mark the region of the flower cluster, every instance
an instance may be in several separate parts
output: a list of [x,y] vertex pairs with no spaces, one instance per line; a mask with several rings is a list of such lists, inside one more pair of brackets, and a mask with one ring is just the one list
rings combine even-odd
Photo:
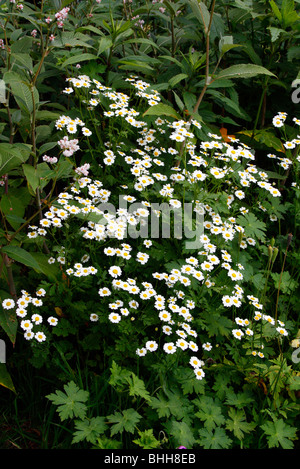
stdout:
[[[101,209],[101,204],[110,201],[112,193],[104,188],[101,180],[88,176],[89,164],[76,168],[77,177],[69,189],[59,194],[57,200],[40,220],[41,228],[33,227],[28,236],[37,237],[44,230],[63,227],[64,221],[79,218],[82,238],[99,244],[109,264],[107,268],[108,280],[97,290],[110,323],[117,324],[129,317],[132,321],[143,311],[153,311],[165,340],[161,349],[169,355],[181,350],[193,353],[189,361],[198,380],[204,377],[204,362],[195,354],[211,351],[211,343],[201,343],[193,324],[194,319],[201,316],[201,306],[191,299],[190,289],[202,290],[214,288],[217,275],[226,278],[226,294],[222,295],[220,303],[224,310],[242,308],[249,298],[256,310],[261,309],[258,300],[250,295],[246,296],[244,282],[244,265],[234,260],[230,252],[231,242],[236,241],[243,250],[256,246],[257,239],[245,235],[245,229],[240,222],[248,211],[246,206],[247,192],[252,190],[263,194],[263,198],[280,197],[280,192],[270,180],[267,173],[257,168],[255,164],[255,157],[251,149],[237,138],[231,137],[225,143],[219,135],[209,133],[206,140],[198,142],[195,135],[202,125],[194,119],[189,122],[158,117],[151,126],[139,118],[139,112],[130,107],[130,98],[126,94],[118,92],[83,74],[76,78],[68,78],[69,87],[65,89],[65,93],[73,93],[76,89],[84,94],[83,102],[90,112],[101,106],[103,96],[108,104],[108,109],[103,110],[103,119],[121,119],[123,124],[135,128],[138,135],[135,147],[123,151],[122,143],[103,151],[103,166],[117,166],[120,162],[132,181],[130,188],[124,184],[120,186],[124,192],[121,199],[127,203],[110,214]],[[143,249],[128,242],[130,229],[146,226],[153,215],[158,218],[162,215],[153,197],[167,201],[173,209],[182,207],[182,186],[191,188],[194,195],[194,212],[203,216],[203,232],[200,236],[201,248],[192,255],[186,256],[173,268],[151,272],[152,278],[137,279],[126,276],[121,266],[130,262],[133,267],[149,265],[153,260],[151,239],[143,239]],[[58,142],[66,157],[79,149],[77,139],[69,140],[68,134],[75,134],[81,127],[83,136],[88,136],[92,133],[79,118],[73,119],[63,114],[56,122],[56,128],[67,132],[66,136]],[[240,341],[244,336],[254,339],[255,325],[259,319],[270,322],[267,315],[259,316],[258,311],[252,321],[236,316],[233,336]],[[150,89],[149,84],[134,76],[127,78],[135,90],[135,97],[146,99],[148,106],[155,106],[161,99],[158,93]],[[218,212],[202,195],[210,192],[216,185],[226,196],[226,210]],[[97,269],[78,263],[64,271],[70,278],[97,274]],[[158,342],[150,337],[135,351],[139,357],[158,350]],[[177,143],[184,144],[184,165],[171,163],[179,154]],[[281,337],[287,334],[283,323],[276,321],[276,331]],[[278,157],[281,167],[286,169],[283,163],[290,165],[290,159]],[[90,322],[97,323],[99,314],[94,313],[90,315]],[[278,126],[286,117],[281,113],[274,122]],[[262,204],[258,201],[257,210],[263,210]]]
[[[34,339],[39,342],[43,342],[46,340],[45,327],[41,326],[45,319],[41,312],[37,313],[33,312],[33,308],[37,308],[42,309],[43,303],[42,297],[46,296],[46,292],[42,287],[35,292],[35,296],[31,296],[27,291],[21,290],[22,295],[16,302],[11,299],[4,299],[1,306],[5,309],[10,309],[15,308],[16,315],[20,318],[20,326],[24,333],[24,339],[29,340]],[[58,318],[50,315],[47,319],[47,323],[51,326],[56,326],[58,322]]]
[[254,311],[252,320],[248,319],[243,319],[239,317],[235,317],[235,324],[240,327],[237,329],[233,329],[232,333],[235,338],[241,341],[242,338],[251,337],[251,353],[253,356],[257,356],[264,359],[264,355],[261,351],[253,350],[255,344],[260,344],[260,348],[265,347],[261,343],[262,340],[261,335],[261,328],[257,328],[257,323],[261,321],[263,325],[269,324],[275,328],[278,337],[283,337],[288,335],[288,332],[283,321],[277,320],[271,316],[267,314],[262,313],[263,307],[258,298],[252,295],[247,295],[247,299],[254,308]]
[[55,17],[57,21],[57,25],[60,29],[61,28],[64,26],[64,21],[67,19],[70,8],[68,7],[66,7],[64,8],[55,14]]
[[68,136],[65,136],[60,140],[58,142],[59,147],[63,150],[63,154],[65,157],[69,157],[73,155],[74,153],[80,149],[80,148],[78,145],[78,139],[75,139],[69,140]]

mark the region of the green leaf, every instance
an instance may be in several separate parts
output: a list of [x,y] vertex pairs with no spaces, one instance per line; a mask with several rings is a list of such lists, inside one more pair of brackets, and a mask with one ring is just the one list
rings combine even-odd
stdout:
[[9,192],[8,194],[3,194],[3,195],[0,201],[0,208],[6,219],[8,221],[12,228],[16,230],[20,225],[26,221],[22,218],[25,212],[25,208],[23,204],[21,199],[13,195]]
[[282,22],[282,26],[285,30],[299,20],[300,17],[295,9],[295,5],[293,0],[283,0],[282,3],[281,8]]
[[208,396],[203,396],[199,399],[193,401],[196,406],[199,407],[199,411],[195,412],[195,417],[197,417],[204,422],[204,426],[210,431],[214,429],[215,427],[220,426],[224,424],[225,420],[224,416],[222,414],[222,409],[220,405],[218,405],[218,401]]
[[225,79],[246,78],[251,78],[261,74],[275,77],[275,75],[264,67],[258,65],[252,64],[240,64],[238,65],[234,65],[227,68],[223,70],[213,77],[213,81],[217,80],[227,78]]
[[247,423],[245,414],[243,410],[237,410],[233,408],[230,408],[228,412],[229,420],[227,420],[226,424],[226,428],[234,433],[235,436],[241,441],[244,437],[244,433],[249,433],[254,430],[255,426],[256,425],[252,422],[253,423]]
[[38,187],[39,187],[40,183],[40,179],[37,173],[37,170],[31,165],[27,164],[23,164],[22,166],[23,168],[24,174],[27,180],[28,185],[29,185],[33,192],[35,194]]
[[11,59],[12,63],[15,62],[23,68],[25,68],[30,71],[32,72],[33,70],[33,64],[31,56],[27,53],[12,53],[11,55]]
[[[61,113],[56,113],[51,111],[43,110],[41,111],[37,111],[36,114],[36,119],[37,121],[42,120],[53,121],[57,119],[61,116]],[[45,145],[49,145],[47,142]],[[54,143],[57,145],[57,142]],[[40,151],[41,153],[41,148]],[[50,143],[52,143],[51,141]]]
[[282,28],[272,27],[271,26],[267,28],[270,32],[271,36],[271,42],[275,42],[280,36],[280,35],[285,33],[285,30],[281,29]]
[[159,46],[151,40],[146,38],[136,38],[132,39],[125,40],[124,43],[129,44],[133,43],[134,44],[139,44],[139,43],[148,45],[154,48],[159,49]]
[[220,316],[219,313],[214,312],[210,314],[205,318],[206,327],[208,328],[209,332],[209,336],[229,336],[231,332],[231,323],[230,319],[224,316]]
[[58,266],[57,263],[51,264],[48,263],[49,256],[44,254],[45,253],[37,252],[31,252],[31,255],[37,263],[38,265],[38,272],[40,272],[44,274],[50,281],[57,283],[59,278],[60,280],[61,278],[61,271]]
[[132,373],[130,377],[127,380],[129,384],[129,395],[132,396],[137,396],[141,397],[147,401],[151,401],[150,393],[146,390],[144,381],[139,378],[133,373]]
[[197,0],[190,0],[190,5],[192,9],[195,16],[199,22],[201,24],[202,24],[205,30],[208,28],[210,17],[210,13],[206,6],[204,2],[200,2]]
[[205,393],[205,385],[202,380],[199,380],[195,379],[195,375],[193,371],[185,368],[186,367],[178,367],[176,371],[175,370],[176,378],[181,387],[182,391],[184,395],[196,393],[196,394],[200,395]]
[[82,53],[84,54],[80,54],[70,57],[63,62],[61,66],[63,67],[67,67],[67,66],[75,63],[79,63],[79,62],[92,60],[97,59],[97,55],[92,54],[88,53]]
[[252,395],[246,392],[242,392],[235,394],[233,390],[229,390],[226,394],[226,402],[225,400],[226,405],[238,407],[236,408],[241,409],[244,407],[247,407],[248,405],[253,403],[255,399]]
[[95,449],[110,449],[108,450],[117,449],[122,449],[122,445],[123,446],[121,441],[117,441],[114,437],[114,439],[108,438],[104,435],[101,437],[99,437],[98,436],[96,445],[92,448]]
[[231,446],[232,441],[227,435],[224,429],[217,427],[214,431],[210,431],[205,428],[199,430],[200,440],[197,440],[197,444],[198,443],[206,449],[227,449]]
[[119,387],[122,389],[125,383],[128,383],[128,379],[130,379],[131,375],[131,371],[121,367],[113,360],[112,365],[110,369],[111,375],[109,380],[109,384],[114,387],[118,388]]
[[219,50],[222,56],[231,49],[239,47],[243,47],[243,45],[241,44],[234,44],[233,41],[233,36],[222,36],[219,42]]
[[6,253],[9,257],[20,263],[32,268],[37,271],[39,271],[39,265],[32,255],[24,249],[18,246],[12,245],[8,245],[10,246],[5,246],[2,248],[2,252]]
[[55,172],[56,170],[56,178],[57,180],[62,179],[69,178],[72,173],[73,173],[73,168],[74,170],[72,163],[67,159],[65,160],[61,157],[57,166],[56,167]]
[[111,431],[111,436],[112,436],[118,433],[122,433],[124,431],[131,433],[134,433],[137,424],[141,420],[142,416],[132,408],[130,408],[121,412],[117,412],[107,417],[108,422],[112,424]]
[[0,363],[0,386],[2,386],[12,391],[16,394],[16,391],[11,377],[8,371],[5,363]]
[[275,287],[277,290],[280,286],[280,290],[284,293],[290,293],[296,289],[298,287],[299,283],[293,279],[288,271],[284,271],[281,275],[281,273],[271,273],[271,277],[273,278]]
[[250,237],[257,238],[262,240],[265,238],[266,224],[263,222],[257,219],[257,218],[253,213],[249,212],[244,215],[241,215],[237,217],[236,222],[243,227],[244,227],[244,233],[246,237]]
[[192,448],[196,441],[194,437],[193,433],[190,427],[186,423],[182,421],[180,422],[173,420],[171,424],[170,432],[174,439],[176,443],[176,446],[182,445],[189,449]]
[[97,53],[98,57],[100,55],[108,49],[109,49],[112,47],[113,43],[112,39],[109,37],[102,37],[101,39],[100,37],[99,44]]
[[171,78],[169,81],[170,86],[173,87],[178,83],[183,80],[189,77],[188,76],[188,75],[184,73],[180,73]]
[[148,115],[161,116],[163,115],[175,118],[180,120],[181,118],[179,114],[170,106],[162,103],[158,104],[150,107],[143,115],[143,116]]
[[82,34],[82,33],[67,31],[63,31],[60,35],[56,37],[52,43],[52,46],[57,47],[63,48],[68,47],[72,48],[73,47],[78,47],[93,48],[93,47],[88,41],[90,40],[90,36]]
[[25,36],[21,38],[20,38],[14,42],[11,46],[11,52],[14,53],[29,53],[27,52],[31,49],[33,42],[34,38],[29,36]]
[[147,71],[152,72],[154,72],[154,69],[150,65],[146,63],[142,63],[142,61],[140,60],[130,60],[132,61],[126,60],[121,60],[117,61],[121,64],[119,67],[120,69],[129,70],[133,70],[140,71],[146,73]]
[[253,137],[253,139],[261,144],[265,145],[277,151],[281,152],[285,151],[281,140],[277,137],[271,132],[265,129],[260,129],[262,130],[256,130],[253,135],[253,131],[251,130],[241,131],[237,133],[245,135],[251,138]]
[[277,5],[274,0],[270,0],[270,5],[274,14],[281,23],[282,21],[282,15],[280,11],[278,6]]
[[39,94],[37,88],[34,86],[32,87],[31,83],[21,74],[14,72],[6,72],[3,76],[4,81],[9,85],[10,85],[12,93],[17,103],[21,110],[28,114],[32,114],[34,108],[36,108],[39,101]]
[[193,407],[190,403],[188,399],[181,395],[180,391],[165,391],[165,395],[161,392],[159,393],[157,398],[152,396],[150,406],[157,411],[159,418],[168,417],[172,415],[179,420],[184,419],[188,420],[192,412]]
[[23,163],[29,158],[30,152],[30,148],[26,145],[22,144],[18,144],[0,143],[0,176],[7,173],[12,170],[15,169]]
[[98,416],[99,417],[94,417],[90,419],[85,418],[84,420],[75,420],[74,425],[75,423],[75,430],[73,435],[72,444],[85,440],[90,443],[96,444],[98,436],[103,434],[107,428],[107,426],[105,422],[105,418]]
[[152,449],[159,448],[160,446],[160,441],[159,441],[154,437],[153,433],[153,429],[149,429],[144,431],[143,432],[139,431],[138,432],[140,438],[138,439],[133,440],[133,442],[144,449]]
[[296,439],[297,432],[297,428],[291,426],[287,424],[281,419],[272,422],[268,421],[268,422],[261,426],[262,429],[267,438],[268,442],[268,447],[272,448],[281,446],[284,449],[293,449],[294,445],[291,440]]
[[57,411],[62,421],[70,418],[77,417],[83,419],[85,418],[87,407],[85,403],[88,399],[89,395],[89,392],[82,390],[72,381],[64,386],[65,393],[59,390],[46,396],[47,399],[51,400],[53,404],[58,406]]

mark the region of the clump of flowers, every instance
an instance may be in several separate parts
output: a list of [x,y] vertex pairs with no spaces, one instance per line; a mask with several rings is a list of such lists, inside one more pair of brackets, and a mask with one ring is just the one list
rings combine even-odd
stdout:
[[[272,325],[280,338],[288,334],[283,323],[262,313],[263,306],[247,287],[244,277],[245,266],[235,258],[233,244],[243,250],[254,248],[257,242],[262,242],[264,238],[262,230],[252,236],[246,232],[248,211],[246,206],[247,194],[254,191],[259,195],[256,210],[260,212],[262,205],[260,199],[280,197],[280,192],[269,179],[268,174],[256,167],[254,154],[248,146],[235,137],[226,142],[218,135],[209,132],[205,141],[197,140],[197,130],[201,129],[201,123],[195,119],[188,121],[157,117],[148,124],[130,104],[130,96],[116,91],[85,75],[69,79],[65,93],[82,92],[82,102],[90,113],[102,113],[103,119],[135,131],[138,135],[135,143],[130,149],[122,142],[108,142],[98,165],[103,170],[120,166],[130,180],[130,184],[121,184],[115,194],[105,187],[105,178],[92,178],[89,163],[75,168],[74,179],[69,189],[62,192],[40,220],[40,227],[33,227],[27,235],[31,238],[46,235],[49,230],[61,229],[73,220],[80,220],[78,231],[84,242],[88,239],[107,261],[107,280],[97,288],[103,310],[107,312],[107,321],[116,325],[140,317],[142,310],[153,317],[162,337],[160,346],[155,337],[147,336],[136,350],[137,356],[143,357],[160,349],[169,356],[179,353],[191,354],[187,361],[200,381],[205,375],[204,354],[210,354],[213,349],[211,341],[203,340],[206,330],[196,330],[203,321],[201,302],[197,300],[200,290],[204,295],[215,289],[220,298],[219,307],[225,314],[229,310],[234,312],[233,336],[237,341],[248,340],[250,353],[254,356],[264,357],[257,340],[261,337],[260,329],[256,327],[259,321]],[[166,203],[173,209],[181,210],[184,203],[184,193],[192,193],[193,213],[203,216],[203,229],[197,240],[201,244],[190,253],[181,252],[173,266],[155,264],[155,252],[158,243],[147,234],[139,245],[131,240],[130,234],[149,225],[151,216],[158,220],[162,214],[161,206],[157,209],[157,201]],[[79,140],[95,135],[81,119],[63,115],[56,122],[56,129],[65,135],[57,142],[62,156],[72,158],[75,152],[82,151]],[[135,91],[135,98],[145,99],[149,108],[157,105],[162,98],[149,84],[134,76],[126,79]],[[98,276],[97,268],[77,262],[70,268],[64,260],[51,257],[48,262],[59,261],[68,279],[85,276]],[[28,339],[34,337],[41,342],[46,338],[40,330],[33,334],[33,327],[40,325],[41,317],[27,319],[27,302],[24,306],[21,325]],[[118,194],[124,205],[109,214],[104,206]],[[223,204],[217,211],[211,194],[216,190],[222,195]],[[289,159],[278,157],[279,165],[285,170],[292,163]],[[272,121],[276,127],[280,127],[286,116],[280,114]],[[134,275],[137,266],[145,266],[146,277]],[[100,318],[97,313],[91,313],[88,320],[95,325]],[[252,319],[248,318],[249,300],[254,308]],[[109,103],[102,109],[103,97]],[[221,277],[225,283],[215,287]],[[55,326],[55,320],[51,317],[48,322]],[[30,297],[30,304],[34,306],[35,300]],[[293,144],[298,145],[300,141],[294,139]]]
[[[15,308],[16,315],[20,320],[20,326],[23,331],[24,337],[26,340],[30,340],[34,339],[38,342],[44,342],[47,338],[46,331],[47,333],[47,326],[55,327],[58,322],[58,318],[53,316],[48,316],[46,319],[43,312],[43,302],[42,298],[46,295],[45,289],[40,288],[36,291],[34,296],[31,296],[26,290],[21,290],[21,295],[16,302],[11,299],[4,299],[1,306],[5,309],[10,309]],[[38,312],[34,312],[36,308],[38,308]]]

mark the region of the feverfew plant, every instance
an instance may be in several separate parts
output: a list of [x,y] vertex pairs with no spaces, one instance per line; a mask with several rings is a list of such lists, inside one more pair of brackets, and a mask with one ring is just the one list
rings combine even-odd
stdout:
[[[273,326],[272,336],[281,338],[289,334],[284,323],[264,313],[264,305],[253,293],[248,273],[250,257],[243,252],[265,245],[266,226],[251,210],[251,201],[256,200],[256,214],[260,211],[263,201],[280,197],[280,192],[269,179],[267,173],[257,168],[253,151],[237,138],[231,137],[226,142],[218,135],[209,133],[206,140],[199,140],[196,132],[202,128],[198,119],[186,121],[168,117],[147,118],[129,104],[131,100],[139,102],[141,109],[150,109],[159,104],[161,97],[149,84],[134,76],[126,79],[132,87],[131,96],[116,91],[85,75],[68,79],[68,86],[63,92],[70,94],[75,93],[83,112],[78,117],[63,115],[54,124],[61,135],[53,162],[49,156],[49,163],[55,165],[57,159],[68,158],[74,166],[74,177],[69,187],[62,191],[41,218],[38,226],[32,226],[28,233],[28,238],[53,237],[63,240],[64,229],[68,236],[63,243],[70,244],[70,238],[85,246],[86,259],[103,259],[96,265],[83,265],[82,259],[71,258],[64,245],[59,256],[49,256],[49,263],[59,263],[71,289],[76,289],[76,277],[89,277],[97,280],[91,284],[97,290],[101,302],[95,311],[86,314],[86,319],[96,327],[99,320],[118,326],[116,334],[122,335],[122,323],[135,321],[138,342],[135,353],[139,358],[160,350],[169,355],[178,355],[193,369],[196,379],[201,380],[205,377],[205,358],[213,355],[218,342],[213,343],[212,337],[223,342],[225,336],[242,343],[248,354],[262,359],[264,329],[257,324]],[[172,209],[181,209],[186,201],[192,203],[193,213],[203,215],[203,232],[196,234],[201,248],[186,249],[186,241],[171,234],[168,240],[149,238],[151,223],[164,215],[162,210],[156,210],[156,203],[165,203]],[[22,292],[17,311],[26,340],[46,341],[48,334],[39,315],[27,316],[27,304],[41,308],[42,301]],[[212,331],[207,316],[208,304],[211,301],[222,324]],[[76,154],[89,150],[94,158],[92,164],[77,165]],[[274,127],[280,127],[285,117],[281,113],[273,119]],[[50,316],[47,321],[49,326],[57,326],[60,317]],[[104,134],[108,139],[105,143],[99,132],[99,121],[106,130]],[[277,157],[279,166],[292,164],[291,160]],[[115,174],[113,187],[105,188],[110,174]],[[145,225],[148,229],[145,237],[136,236],[139,232]],[[4,300],[3,308],[11,307],[13,300]],[[117,196],[124,203],[123,207],[116,207]],[[299,142],[296,138],[292,143],[295,147]],[[165,258],[166,243],[170,244]]]

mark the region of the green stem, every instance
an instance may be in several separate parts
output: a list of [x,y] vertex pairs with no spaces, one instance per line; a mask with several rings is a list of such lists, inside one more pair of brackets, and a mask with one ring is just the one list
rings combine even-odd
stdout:
[[289,232],[288,237],[287,244],[283,261],[279,282],[277,293],[276,305],[275,312],[275,327],[277,326],[278,308],[279,299],[280,289],[282,278],[283,273],[284,271],[285,263],[287,255],[287,252],[293,237],[294,236],[290,233]]

